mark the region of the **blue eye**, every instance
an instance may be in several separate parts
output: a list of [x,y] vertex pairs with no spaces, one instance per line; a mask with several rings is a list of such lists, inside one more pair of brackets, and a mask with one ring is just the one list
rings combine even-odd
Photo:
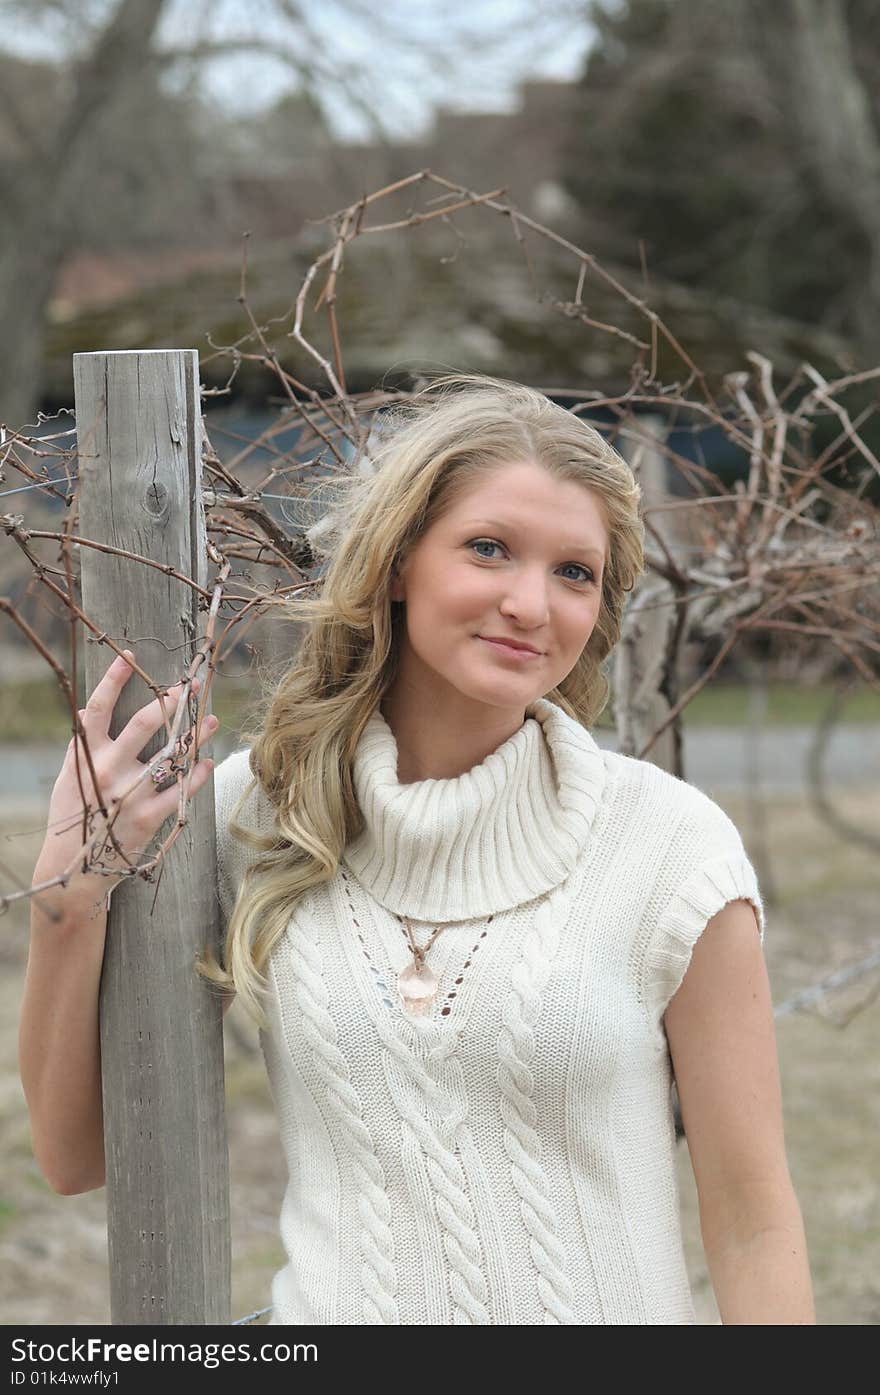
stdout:
[[470,547],[475,547],[481,545],[486,545],[492,547],[496,547],[501,545],[487,539],[477,539],[467,545]]
[[[470,549],[483,545],[491,547],[503,547],[503,545],[491,539],[477,539],[470,541],[467,545]],[[572,563],[563,565],[574,567],[584,573],[584,582],[589,583],[594,581],[593,573],[588,569],[580,564]],[[484,557],[484,560],[492,560],[490,559]]]
[[593,574],[586,568],[578,564],[571,563],[564,565],[575,567],[579,570],[584,573],[584,582],[589,583],[593,582],[594,580]]

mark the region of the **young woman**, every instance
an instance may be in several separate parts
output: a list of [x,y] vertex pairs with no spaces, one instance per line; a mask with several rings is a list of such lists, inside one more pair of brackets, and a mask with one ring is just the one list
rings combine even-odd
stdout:
[[[622,608],[644,565],[638,488],[626,464],[597,432],[535,391],[513,383],[464,375],[442,379],[412,401],[373,457],[373,474],[353,477],[320,593],[290,606],[305,635],[253,734],[215,770],[219,894],[226,930],[223,966],[207,951],[198,971],[243,1002],[258,1023],[290,1174],[280,1222],[288,1262],[273,1279],[273,1324],[694,1324],[695,1315],[682,1251],[670,1091],[674,1074],[697,1184],[704,1246],[723,1323],[814,1323],[803,1223],[786,1162],[771,1000],[762,946],[764,915],[755,875],[735,826],[709,797],[650,763],[601,750],[589,732],[609,697],[602,665],[619,637]],[[97,735],[123,681],[124,662],[106,676],[92,723]],[[136,766],[152,707],[132,735],[118,737],[120,771]],[[104,1167],[94,1119],[83,1187],[101,1185]],[[131,834],[144,847],[144,822]]]

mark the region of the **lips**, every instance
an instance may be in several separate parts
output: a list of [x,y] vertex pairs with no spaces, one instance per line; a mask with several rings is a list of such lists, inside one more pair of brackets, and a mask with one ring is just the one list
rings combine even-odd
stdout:
[[480,635],[476,637],[492,643],[512,650],[516,652],[528,653],[538,656],[541,652],[530,646],[499,637],[485,636]]

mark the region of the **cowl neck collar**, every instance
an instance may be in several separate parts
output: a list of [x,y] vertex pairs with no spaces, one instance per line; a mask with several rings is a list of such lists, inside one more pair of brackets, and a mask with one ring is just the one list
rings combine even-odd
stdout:
[[571,873],[587,843],[605,783],[605,757],[589,731],[551,700],[541,697],[528,704],[524,724],[480,763],[457,777],[401,784],[398,779],[398,747],[393,733],[377,705],[363,730],[353,760],[352,777],[365,827],[349,844],[341,858],[373,898],[387,909],[420,921],[452,922],[499,912],[530,901],[562,882]]

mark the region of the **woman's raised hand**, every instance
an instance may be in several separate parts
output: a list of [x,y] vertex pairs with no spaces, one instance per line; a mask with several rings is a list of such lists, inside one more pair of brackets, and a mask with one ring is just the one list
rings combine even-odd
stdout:
[[[184,684],[177,684],[169,689],[163,706],[157,698],[137,711],[114,739],[108,734],[117,699],[133,671],[124,657],[116,657],[79,713],[105,809],[109,812],[145,769],[147,763],[138,758],[143,748],[164,724],[166,715],[172,722]],[[60,872],[72,862],[83,843],[83,792],[93,812],[99,804],[80,735],[72,736],[50,798],[47,834],[40,860],[44,876],[48,863]],[[130,861],[135,863],[164,821],[179,808],[178,782],[161,791],[147,775],[126,798],[112,824],[112,835]],[[121,876],[101,878],[102,888],[107,891],[124,879],[126,865],[109,836],[101,843],[99,860],[104,868],[119,867]],[[193,796],[206,782],[215,763],[202,758],[192,765],[189,793]],[[219,722],[211,715],[202,722],[200,747],[216,733]],[[77,776],[76,748],[79,747],[79,780]],[[192,688],[196,692],[200,681],[194,678]],[[98,827],[92,818],[90,828]]]

